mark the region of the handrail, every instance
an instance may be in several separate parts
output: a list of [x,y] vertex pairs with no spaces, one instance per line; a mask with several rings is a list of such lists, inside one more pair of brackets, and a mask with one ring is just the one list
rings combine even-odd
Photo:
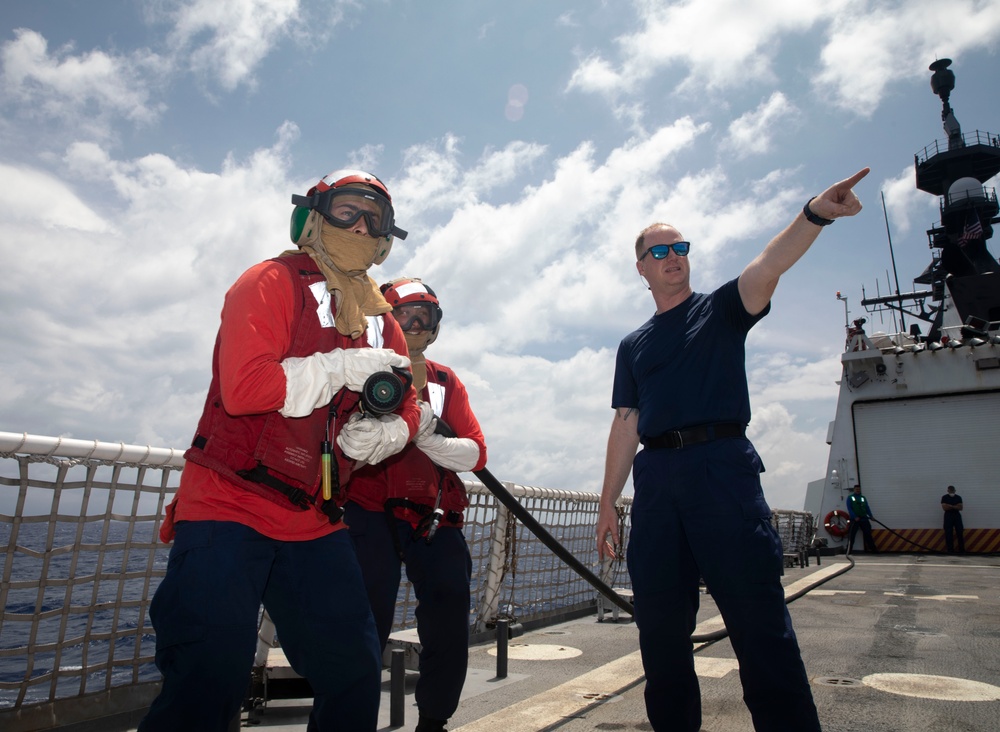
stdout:
[[[165,506],[176,491],[183,460],[180,450],[0,432],[0,547],[6,548],[0,559],[0,670],[16,668],[15,679],[0,677],[0,727],[6,732],[24,732],[84,722],[116,710],[143,709],[152,700],[159,676],[153,664],[155,634],[148,617],[149,600],[165,573],[169,546],[157,541]],[[480,635],[501,619],[537,626],[598,611],[598,594],[534,537],[517,515],[530,514],[612,589],[632,587],[624,561],[598,562],[593,531],[599,507],[598,494],[505,483],[503,489],[518,499],[514,512],[481,483],[465,481],[471,504],[466,510],[465,531],[474,566],[470,631]],[[396,630],[413,627],[416,601],[407,582],[402,583],[397,602]],[[806,533],[798,517],[775,511],[775,522],[784,543]],[[619,499],[621,542],[627,544],[632,497]]]
[[[1000,148],[1000,136],[979,129],[961,134],[961,139],[964,147],[969,147],[975,145],[980,145]],[[942,153],[955,149],[948,139],[944,140],[937,140],[926,146],[914,156],[918,165],[927,162],[930,158]]]
[[[0,623],[0,692],[0,727],[6,732],[22,732],[87,721],[106,709],[140,709],[147,705],[160,676],[153,665],[155,636],[148,613],[150,599],[165,573],[169,546],[157,541],[165,507],[176,491],[184,461],[181,450],[0,431]],[[470,502],[464,525],[474,566],[470,631],[482,633],[500,618],[538,625],[597,611],[597,594],[530,536],[524,526],[479,483],[466,481]],[[629,587],[625,567],[600,566],[592,536],[599,502],[596,494],[507,483],[506,487],[522,506],[559,535],[580,560],[599,571],[602,579]],[[395,629],[413,627],[416,601],[406,581],[399,591]]]
[[126,445],[122,443],[101,442],[96,440],[83,440],[59,437],[52,437],[0,431],[0,455],[9,454],[29,454],[44,457],[59,457],[80,458],[131,464],[144,464],[156,467],[168,467],[182,468],[184,464],[183,451],[172,448],[157,448],[149,446]]

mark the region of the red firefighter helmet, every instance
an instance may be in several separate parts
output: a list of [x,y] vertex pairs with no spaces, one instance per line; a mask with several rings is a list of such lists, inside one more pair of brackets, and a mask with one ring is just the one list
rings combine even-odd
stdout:
[[369,235],[376,238],[385,238],[391,242],[393,237],[405,239],[408,233],[395,225],[393,208],[390,195],[384,183],[374,175],[358,170],[340,170],[330,173],[309,190],[306,196],[293,194],[290,201],[297,206],[292,216],[292,240],[297,243],[310,211],[315,211],[329,223],[339,228],[348,228],[364,217]]
[[395,316],[404,332],[416,329],[426,331],[436,336],[443,314],[436,293],[418,278],[402,277],[383,284],[380,289],[387,302],[393,307]]

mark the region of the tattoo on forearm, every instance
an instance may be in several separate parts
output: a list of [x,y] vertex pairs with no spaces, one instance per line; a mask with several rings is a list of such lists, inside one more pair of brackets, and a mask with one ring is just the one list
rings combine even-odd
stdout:
[[615,410],[617,415],[622,421],[627,421],[637,410],[634,408],[629,408],[625,409],[619,408]]

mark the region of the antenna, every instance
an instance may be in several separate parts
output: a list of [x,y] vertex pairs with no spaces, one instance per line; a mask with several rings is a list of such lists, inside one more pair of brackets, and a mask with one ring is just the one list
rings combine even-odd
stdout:
[[[897,317],[896,315],[897,309],[890,307],[889,309],[891,313],[892,325],[896,333],[902,332],[901,324],[897,321]],[[886,269],[887,287],[891,288],[891,283],[889,279],[889,273]],[[897,301],[899,304],[899,309],[902,309],[901,297]],[[895,293],[898,299],[899,293],[898,286]]]
[[[884,194],[884,191],[880,192],[886,229],[893,272],[895,280],[895,293],[898,297],[900,293],[897,270],[894,255],[894,250],[891,238],[891,233],[888,220]],[[903,306],[903,301],[900,296],[898,301],[900,316],[900,325],[899,332],[906,332],[906,326]]]
[[849,327],[849,321],[848,298],[843,296],[842,296],[840,291],[837,291],[836,296],[837,300],[843,301],[844,305],[845,315],[845,328]]
[[[885,314],[886,310],[892,311],[892,307],[887,308],[883,307],[879,303],[872,312],[873,316],[876,312],[879,316],[879,323],[881,326],[885,326]],[[876,289],[876,300],[880,302],[885,302],[885,299],[881,295],[880,284],[876,277],[875,281]],[[887,286],[888,284],[888,270],[886,270],[887,280]],[[893,321],[893,327],[895,327],[895,321]],[[887,298],[892,298],[890,294]]]

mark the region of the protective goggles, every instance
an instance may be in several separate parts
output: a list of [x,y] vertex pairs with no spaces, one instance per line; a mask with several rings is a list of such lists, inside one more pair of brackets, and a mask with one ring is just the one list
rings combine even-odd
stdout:
[[670,244],[663,244],[655,245],[646,250],[640,257],[638,261],[642,261],[648,254],[652,254],[653,258],[657,260],[661,260],[667,257],[672,249],[677,256],[684,257],[688,255],[690,247],[690,242],[686,241],[680,241]]
[[400,239],[406,239],[407,232],[394,225],[394,209],[388,199],[373,190],[351,187],[345,187],[316,193],[310,196],[292,195],[292,204],[316,210],[330,224],[339,228],[351,228],[359,219],[364,218],[368,234],[374,237],[384,237],[393,236]]
[[393,308],[393,315],[404,332],[417,331],[434,331],[440,323],[442,312],[439,307],[431,303],[406,303]]

